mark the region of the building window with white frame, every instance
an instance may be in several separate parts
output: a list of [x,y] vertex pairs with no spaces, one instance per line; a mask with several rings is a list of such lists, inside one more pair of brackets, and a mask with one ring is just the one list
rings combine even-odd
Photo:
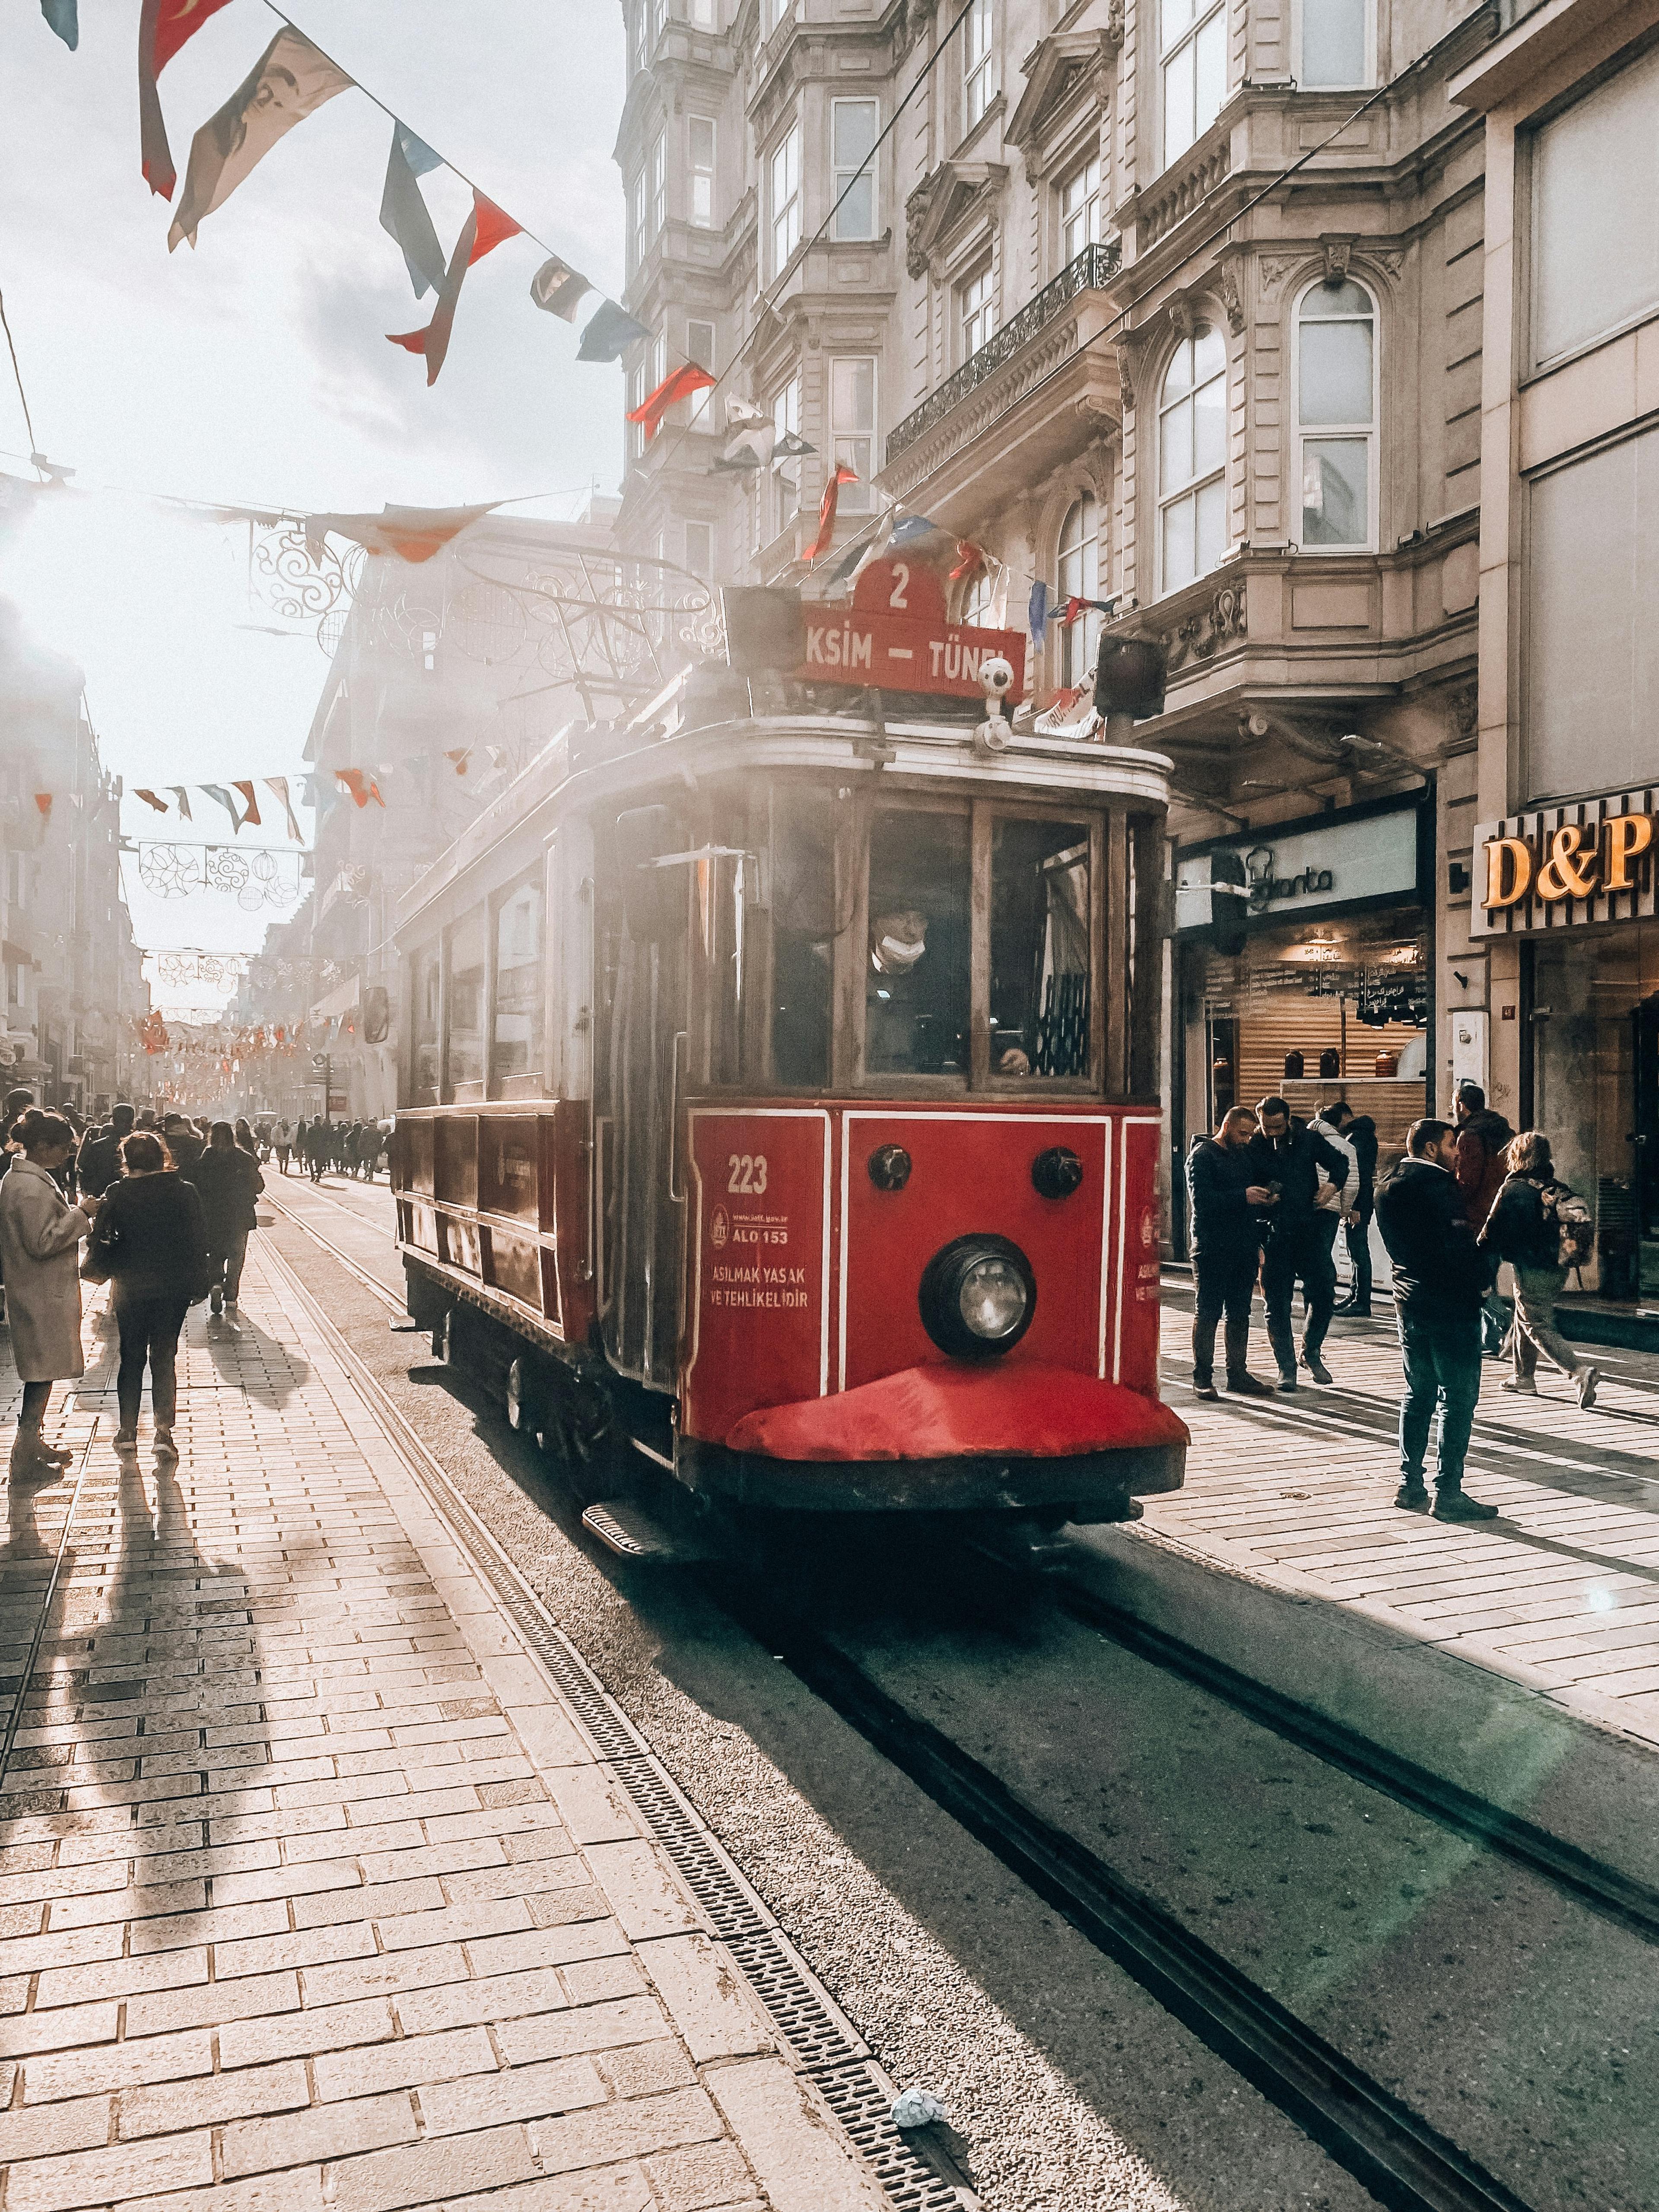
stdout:
[[1224,101],[1226,75],[1226,8],[1224,0],[1160,0],[1160,68],[1163,100],[1163,160],[1165,167],[1178,158],[1213,124]]
[[1303,295],[1297,314],[1296,368],[1297,457],[1301,490],[1300,542],[1305,549],[1369,550],[1375,543],[1376,398],[1375,304],[1369,292],[1351,279],[1336,284],[1316,283]]
[[693,27],[712,31],[719,29],[717,0],[689,0],[689,20]]
[[1297,56],[1295,74],[1298,89],[1345,89],[1366,88],[1373,82],[1375,64],[1372,51],[1373,0],[1297,0]]
[[712,583],[714,577],[714,532],[713,524],[706,521],[688,520],[684,525],[685,568],[705,582]]
[[971,131],[985,115],[997,91],[994,43],[994,0],[970,0],[963,28],[964,131]]
[[842,487],[838,502],[842,512],[863,513],[870,510],[873,495],[869,487],[876,467],[877,362],[873,356],[842,356],[832,360],[830,382],[831,465],[850,468],[859,481]]
[[653,239],[659,235],[665,225],[666,211],[665,191],[665,143],[664,135],[659,133],[652,147],[648,166],[649,180],[647,220],[650,237]]
[[793,0],[763,0],[764,33],[769,36],[793,12]]
[[[1071,505],[1062,522],[1058,545],[1058,584],[1061,606],[1073,599],[1090,599],[1099,597],[1099,509],[1094,494],[1085,489]],[[1091,609],[1060,629],[1060,683],[1069,689],[1085,680],[1093,660],[1103,617]]]
[[[715,375],[716,327],[712,320],[689,319],[686,326],[686,351],[688,361]],[[689,404],[688,421],[693,427],[703,425],[709,404],[710,387],[703,387],[692,394]]]
[[647,248],[646,211],[647,208],[647,170],[642,167],[629,183],[627,198],[628,245],[630,274],[642,265]]
[[715,228],[717,131],[715,118],[694,113],[688,118],[688,149],[690,175],[690,216],[694,227]]
[[782,272],[802,236],[801,143],[799,125],[793,125],[771,154],[769,166],[769,210],[771,230],[771,271],[775,277]]
[[1091,156],[1062,180],[1059,190],[1061,267],[1068,266],[1090,246],[1100,242],[1101,165],[1097,152]]
[[997,569],[988,559],[969,584],[964,597],[960,622],[965,626],[988,628],[1002,628],[997,615]]
[[840,98],[831,100],[831,140],[836,236],[838,240],[872,240],[876,235],[877,196],[875,164],[872,157],[879,128],[878,104],[874,99]]
[[966,362],[992,337],[997,327],[993,266],[988,258],[957,286],[960,362]]
[[1168,593],[1210,572],[1222,558],[1226,548],[1225,427],[1225,343],[1213,326],[1201,325],[1179,342],[1164,374],[1159,398],[1158,434],[1160,591]]
[[[642,360],[629,369],[626,375],[627,412],[631,415],[641,405],[645,394],[645,367]],[[644,451],[644,428],[642,424],[629,421],[625,423],[629,458],[636,460]]]

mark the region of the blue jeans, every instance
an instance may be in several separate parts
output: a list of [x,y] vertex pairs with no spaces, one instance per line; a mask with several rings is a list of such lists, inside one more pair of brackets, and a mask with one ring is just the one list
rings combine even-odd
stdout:
[[1428,1317],[1401,1306],[1396,1312],[1407,1384],[1399,1421],[1401,1478],[1407,1483],[1422,1484],[1431,1424],[1438,1410],[1437,1489],[1453,1491],[1461,1487],[1466,1455],[1480,1391],[1481,1354],[1480,1314]]

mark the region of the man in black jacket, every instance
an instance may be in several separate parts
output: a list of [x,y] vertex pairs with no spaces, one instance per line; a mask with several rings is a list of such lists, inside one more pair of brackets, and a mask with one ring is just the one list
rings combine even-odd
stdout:
[[120,1103],[112,1107],[108,1127],[87,1133],[77,1153],[76,1171],[79,1189],[84,1197],[100,1198],[121,1173],[119,1144],[133,1129],[136,1110],[131,1103]]
[[1247,1371],[1249,1311],[1260,1259],[1261,1237],[1258,1217],[1268,1204],[1270,1193],[1252,1181],[1249,1146],[1256,1133],[1256,1118],[1248,1107],[1236,1106],[1224,1115],[1214,1137],[1196,1139],[1188,1157],[1187,1173],[1191,1209],[1195,1300],[1193,1334],[1194,1386],[1199,1397],[1214,1401],[1213,1357],[1217,1323],[1224,1316],[1227,1389],[1238,1395],[1267,1395],[1267,1387]]
[[1350,1208],[1344,1218],[1345,1238],[1352,1272],[1349,1295],[1334,1308],[1336,1314],[1364,1317],[1370,1316],[1373,1273],[1369,1240],[1370,1222],[1375,1210],[1376,1170],[1379,1150],[1375,1120],[1368,1115],[1356,1115],[1345,1100],[1326,1108],[1325,1116],[1354,1154],[1357,1179]]
[[1251,1182],[1269,1191],[1262,1285],[1269,1338],[1279,1370],[1279,1389],[1291,1392],[1297,1388],[1297,1358],[1291,1315],[1297,1282],[1304,1285],[1307,1305],[1301,1359],[1316,1381],[1328,1385],[1332,1379],[1320,1356],[1334,1306],[1336,1282],[1331,1245],[1315,1206],[1322,1171],[1340,1193],[1346,1183],[1351,1166],[1347,1158],[1308,1125],[1292,1116],[1284,1098],[1270,1097],[1256,1109],[1261,1128],[1250,1146]]
[[1379,1228],[1394,1267],[1394,1288],[1406,1383],[1400,1414],[1401,1484],[1395,1503],[1401,1510],[1423,1511],[1429,1504],[1424,1468],[1431,1423],[1438,1407],[1437,1463],[1434,1516],[1452,1522],[1496,1518],[1497,1509],[1468,1498],[1462,1491],[1464,1462],[1480,1382],[1481,1312],[1488,1277],[1455,1176],[1458,1154],[1455,1131],[1444,1121],[1430,1118],[1414,1122],[1407,1135],[1407,1157],[1383,1185],[1376,1202]]

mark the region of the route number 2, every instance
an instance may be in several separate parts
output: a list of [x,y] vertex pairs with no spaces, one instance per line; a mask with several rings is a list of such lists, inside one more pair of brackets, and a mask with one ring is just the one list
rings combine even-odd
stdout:
[[757,1195],[763,1194],[767,1189],[768,1165],[765,1155],[729,1155],[728,1192]]
[[910,573],[908,566],[902,562],[893,564],[894,586],[890,600],[890,609],[908,611],[907,592]]

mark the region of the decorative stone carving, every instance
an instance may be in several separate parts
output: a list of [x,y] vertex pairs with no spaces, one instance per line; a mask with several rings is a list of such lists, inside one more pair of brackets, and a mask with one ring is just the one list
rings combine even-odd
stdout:
[[1163,635],[1169,669],[1173,672],[1188,662],[1205,662],[1231,641],[1243,638],[1247,632],[1246,592],[1243,583],[1218,587],[1207,607],[1194,611]]
[[995,223],[999,197],[1009,173],[1006,164],[981,161],[941,163],[921,179],[906,200],[906,263],[909,274],[917,279],[927,272],[935,255],[951,234],[981,208]]
[[1243,335],[1246,326],[1246,313],[1241,285],[1239,264],[1231,260],[1220,263],[1217,271],[1217,283],[1231,331],[1236,337]]
[[1478,724],[1478,688],[1474,683],[1452,690],[1447,699],[1447,720],[1449,744],[1459,750],[1475,743]]
[[1318,239],[1324,259],[1323,283],[1334,289],[1347,280],[1351,252],[1356,241],[1350,234],[1324,234]]
[[1194,302],[1189,294],[1177,293],[1172,295],[1168,304],[1168,311],[1170,323],[1178,337],[1188,340],[1194,334],[1196,319]]
[[1258,264],[1263,286],[1270,289],[1277,288],[1304,257],[1297,256],[1270,256],[1262,258]]
[[1124,413],[1132,413],[1136,405],[1134,380],[1136,371],[1133,350],[1126,341],[1117,341],[1115,349],[1117,362],[1120,393]]

